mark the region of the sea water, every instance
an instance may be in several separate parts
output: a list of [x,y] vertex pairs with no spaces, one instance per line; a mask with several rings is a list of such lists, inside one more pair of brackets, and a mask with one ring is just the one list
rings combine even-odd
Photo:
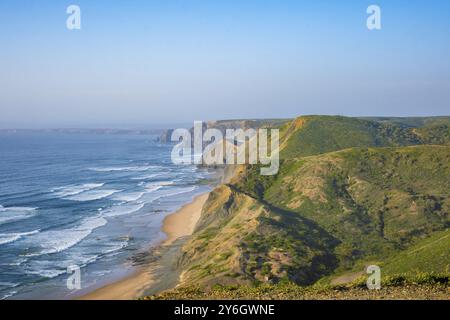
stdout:
[[[147,135],[36,133],[0,133],[0,299],[32,298],[69,299],[103,285],[127,274],[132,268],[132,257],[164,239],[161,227],[164,217],[209,188],[199,181],[211,177],[212,173],[192,165],[174,165],[170,158],[172,146],[155,142],[155,137]],[[74,265],[80,268],[81,290],[68,289],[66,283],[69,275],[66,268]]]

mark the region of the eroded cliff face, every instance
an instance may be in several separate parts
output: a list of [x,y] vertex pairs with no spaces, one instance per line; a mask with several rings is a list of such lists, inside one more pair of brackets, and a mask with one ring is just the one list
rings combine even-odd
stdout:
[[[288,281],[303,285],[309,285],[329,276],[348,271],[368,261],[377,261],[381,264],[391,265],[392,257],[428,239],[436,233],[445,231],[449,227],[450,197],[450,146],[419,145],[410,147],[366,148],[357,147],[305,156],[291,156],[283,158],[279,174],[271,177],[260,177],[257,166],[237,166],[233,169],[234,177],[210,193],[192,238],[184,245],[180,265],[183,270],[179,285],[250,284],[257,282],[277,283]],[[283,126],[285,146],[292,145],[313,117]],[[442,257],[447,263],[435,263],[431,268],[416,262],[417,270],[425,269],[444,273],[450,258],[442,251],[445,246],[436,247],[436,255]],[[400,137],[391,137],[385,141],[399,141]],[[342,129],[354,122],[345,120]],[[308,128],[307,134],[311,140],[311,132]],[[408,254],[410,260],[415,258]]]
[[[251,198],[243,194],[235,192],[228,185],[222,185],[211,192],[208,200],[203,209],[202,214],[192,238],[183,248],[183,256],[181,262],[184,271],[181,277],[181,283],[224,283],[245,281],[245,279],[238,279],[234,276],[242,274],[241,258],[243,253],[239,245],[246,234],[256,227],[257,223],[256,219],[262,210],[260,206],[253,206],[256,202]],[[245,232],[241,228],[246,228]]]

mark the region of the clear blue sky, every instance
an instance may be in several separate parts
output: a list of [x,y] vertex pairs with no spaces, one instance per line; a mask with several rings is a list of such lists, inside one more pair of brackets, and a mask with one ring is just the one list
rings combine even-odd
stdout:
[[[51,0],[46,1],[0,0],[0,126],[32,127],[125,125],[187,122],[207,119],[290,117],[303,114],[386,115],[405,116],[450,114],[450,1],[408,1],[404,0],[372,1],[203,0],[94,1],[80,0],[67,1]],[[371,4],[380,5],[382,12],[382,30],[370,32],[366,27],[366,8]],[[66,7],[74,3],[81,7],[82,30],[72,31],[66,29]]]

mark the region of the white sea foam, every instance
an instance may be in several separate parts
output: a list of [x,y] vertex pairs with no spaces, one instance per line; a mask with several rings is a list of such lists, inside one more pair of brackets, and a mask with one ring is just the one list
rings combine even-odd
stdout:
[[147,171],[151,169],[156,169],[161,168],[160,166],[150,165],[146,165],[144,166],[133,166],[113,167],[103,167],[89,168],[89,170],[99,172],[105,172],[124,171],[132,171],[134,172]]
[[156,200],[162,198],[170,197],[175,195],[192,192],[198,188],[198,186],[192,186],[190,187],[189,187],[177,189],[171,192],[166,193],[161,195],[154,199]]
[[124,240],[124,241],[117,242],[113,244],[110,244],[106,249],[102,251],[102,256],[106,255],[110,255],[128,246],[128,240]]
[[5,263],[1,262],[0,265],[7,266],[19,266],[23,263],[28,261],[28,259],[24,257],[17,257],[13,262],[9,262]]
[[30,218],[36,214],[36,209],[38,208],[26,207],[4,207],[0,205],[0,224],[10,223],[11,222]]
[[197,187],[199,186],[190,186],[192,187],[188,187],[178,191],[176,191],[172,193],[170,193],[164,196],[171,196],[180,194],[187,193],[194,191],[199,188]]
[[96,261],[103,256],[110,255],[122,249],[128,245],[128,241],[117,241],[104,245],[97,246],[98,251],[94,252],[88,252],[84,250],[76,250],[68,253],[65,259],[59,260],[57,265],[55,265],[55,261],[51,260],[32,260],[27,264],[26,269],[27,274],[37,275],[48,278],[53,278],[66,273],[67,266],[75,264],[82,268]]
[[145,180],[150,179],[164,175],[164,173],[152,173],[154,174],[150,174],[134,177],[130,178],[133,180]]
[[71,185],[55,188],[51,190],[56,196],[62,198],[75,195],[94,189],[101,187],[105,184],[103,183],[85,183],[87,184],[75,185]]
[[163,181],[156,183],[161,186],[166,186],[175,184],[174,183],[174,181]]
[[112,198],[113,200],[130,202],[139,200],[145,193],[143,192],[131,192],[125,193],[127,192],[120,192],[122,193],[115,194]]
[[37,275],[43,277],[49,278],[53,278],[63,274],[67,274],[67,267],[71,265],[75,264],[81,268],[92,262],[96,262],[98,255],[87,254],[80,252],[75,252],[74,254],[70,254],[67,258],[56,261],[52,260],[30,260],[27,264],[24,269],[26,274]]
[[52,230],[43,232],[27,237],[22,241],[29,242],[29,247],[37,247],[39,251],[26,254],[26,256],[37,256],[55,253],[63,251],[77,244],[89,235],[96,229],[103,226],[107,223],[106,219],[99,215],[87,218],[86,218],[78,225],[72,228],[59,230]]
[[162,188],[162,186],[154,185],[150,185],[152,186],[146,186],[146,189],[148,193],[150,193],[158,190]]
[[65,269],[44,269],[40,268],[38,269],[32,269],[27,271],[26,273],[28,274],[37,275],[48,278],[53,278],[58,276],[67,272],[67,270]]
[[162,181],[158,182],[148,183],[144,184],[147,193],[151,193],[160,189],[165,186],[173,185],[174,183],[174,181]]
[[100,190],[94,189],[96,190],[91,190],[80,193],[72,196],[66,197],[63,199],[78,201],[88,201],[99,200],[110,196],[118,192],[121,192],[121,190],[110,189],[106,190]]
[[112,217],[130,214],[136,212],[140,210],[144,207],[145,204],[141,203],[137,204],[133,204],[117,205],[102,211],[102,215],[106,217]]
[[0,282],[0,287],[7,287],[11,288],[16,287],[20,284],[16,283],[8,282]]
[[0,245],[11,243],[20,239],[25,236],[31,235],[35,234],[39,232],[39,230],[35,230],[30,232],[16,233],[0,233]]
[[160,187],[172,185],[174,184],[174,181],[159,181],[161,182],[157,182],[147,183],[145,184],[145,188],[148,190],[153,190],[153,188],[158,187]]
[[18,291],[11,291],[11,292],[1,297],[0,300],[4,300],[15,295],[17,292]]

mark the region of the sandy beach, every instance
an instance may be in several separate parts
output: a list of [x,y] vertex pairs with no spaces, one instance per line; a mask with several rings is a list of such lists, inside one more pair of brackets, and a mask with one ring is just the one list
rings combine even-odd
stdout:
[[168,237],[155,249],[160,258],[145,264],[137,269],[131,276],[100,288],[79,298],[83,300],[126,300],[138,298],[146,293],[153,291],[159,291],[170,285],[170,283],[176,284],[178,277],[177,272],[171,272],[171,266],[187,236],[191,235],[200,216],[202,208],[208,197],[209,192],[195,197],[192,202],[185,205],[174,213],[169,215],[164,219],[162,229]]

